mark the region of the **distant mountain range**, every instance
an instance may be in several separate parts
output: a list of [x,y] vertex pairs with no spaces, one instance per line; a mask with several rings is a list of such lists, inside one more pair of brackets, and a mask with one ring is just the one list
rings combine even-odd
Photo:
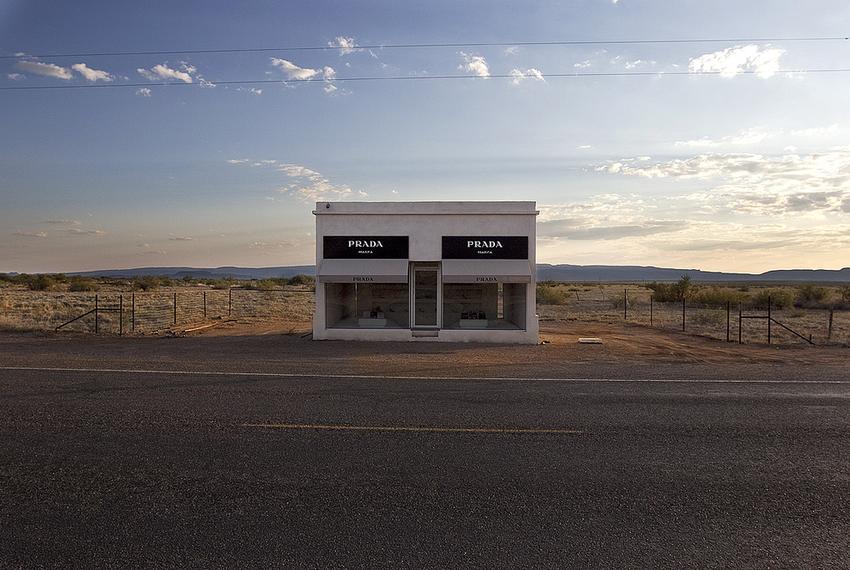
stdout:
[[[691,269],[662,268],[649,266],[567,265],[537,264],[537,280],[547,280],[577,282],[624,282],[647,281],[674,281],[687,274],[692,280],[702,282],[742,281],[754,282],[850,282],[850,268],[835,270],[810,270],[806,269],[776,270],[758,274],[714,272]],[[257,268],[228,267],[206,268],[178,267],[148,267],[128,269],[116,269],[69,273],[73,275],[112,277],[164,276],[174,278],[192,277],[213,279],[222,278],[247,279],[263,279],[277,277],[291,277],[298,274],[314,275],[315,267],[311,265]]]

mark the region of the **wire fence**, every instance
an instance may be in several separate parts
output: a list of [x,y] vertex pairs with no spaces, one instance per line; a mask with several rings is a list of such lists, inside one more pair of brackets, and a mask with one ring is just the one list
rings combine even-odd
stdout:
[[0,326],[18,329],[65,330],[111,334],[146,334],[224,319],[253,319],[299,321],[308,319],[312,313],[313,293],[309,288],[292,288],[261,290],[232,288],[227,290],[204,290],[182,289],[141,292],[110,291],[93,293],[65,292],[38,292],[19,290],[0,290]]
[[772,306],[754,307],[737,303],[706,304],[692,301],[658,302],[650,292],[623,289],[618,296],[602,295],[594,298],[588,295],[577,296],[560,306],[550,305],[538,306],[543,320],[580,320],[641,325],[663,330],[684,332],[736,343],[797,344],[831,344],[850,345],[850,310],[785,307],[779,308]]
[[[150,334],[225,319],[298,322],[309,322],[313,313],[313,290],[294,286],[268,290],[233,288],[220,290],[185,288],[140,292],[104,291],[93,293],[37,291],[0,289],[0,327],[33,330],[66,330],[108,334]],[[663,330],[685,332],[731,342],[785,344],[831,344],[850,345],[850,310],[790,308],[755,309],[735,303],[707,304],[690,301],[657,302],[649,291],[624,289],[613,296],[611,291],[596,294],[578,293],[565,304],[555,305],[538,304],[538,311],[543,321],[569,320],[635,324]]]

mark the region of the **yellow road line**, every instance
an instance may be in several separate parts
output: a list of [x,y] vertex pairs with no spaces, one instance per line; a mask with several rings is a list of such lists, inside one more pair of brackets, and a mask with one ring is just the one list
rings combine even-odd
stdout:
[[242,424],[242,427],[249,427],[273,429],[308,430],[363,431],[392,432],[420,432],[443,433],[470,433],[505,434],[583,434],[582,430],[555,428],[519,428],[455,427],[425,426],[367,426],[320,424],[272,423]]

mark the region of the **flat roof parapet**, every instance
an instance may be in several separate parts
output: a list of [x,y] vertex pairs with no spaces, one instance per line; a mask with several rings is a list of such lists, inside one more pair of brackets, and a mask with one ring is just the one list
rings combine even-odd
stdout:
[[506,215],[539,215],[535,201],[424,201],[402,202],[316,202],[315,215],[344,215],[348,214],[371,215],[491,215],[495,214]]

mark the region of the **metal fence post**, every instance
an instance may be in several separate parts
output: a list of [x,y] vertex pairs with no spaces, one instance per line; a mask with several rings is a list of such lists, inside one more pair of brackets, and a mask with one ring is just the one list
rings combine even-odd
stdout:
[[628,311],[627,313],[628,305],[627,289],[624,289],[624,321],[627,321],[628,317]]
[[686,297],[683,293],[682,306],[682,331],[685,332],[686,328]]
[[131,332],[135,332],[135,292],[133,291],[131,295]]
[[123,336],[123,294],[119,294],[119,336]]
[[830,309],[829,313],[828,324],[828,328],[827,341],[830,341],[832,336],[833,328],[833,323],[834,309]]
[[743,303],[739,302],[738,328],[738,343],[742,345],[742,324],[743,320],[742,309],[742,304]]
[[173,294],[173,325],[176,326],[177,322],[177,295],[176,290]]
[[97,294],[95,296],[95,334],[99,334],[99,298]]
[[206,291],[203,291],[203,314],[205,321],[207,317],[207,298]]
[[228,317],[230,317],[232,313],[232,287],[229,287],[228,311]]
[[654,326],[653,325],[653,304],[654,294],[650,294],[650,327]]
[[768,342],[769,346],[771,343],[771,326],[772,322],[771,311],[771,296],[768,296],[767,303],[767,323],[768,331],[767,329]]
[[730,316],[731,302],[727,300],[726,305],[726,343],[730,342]]

